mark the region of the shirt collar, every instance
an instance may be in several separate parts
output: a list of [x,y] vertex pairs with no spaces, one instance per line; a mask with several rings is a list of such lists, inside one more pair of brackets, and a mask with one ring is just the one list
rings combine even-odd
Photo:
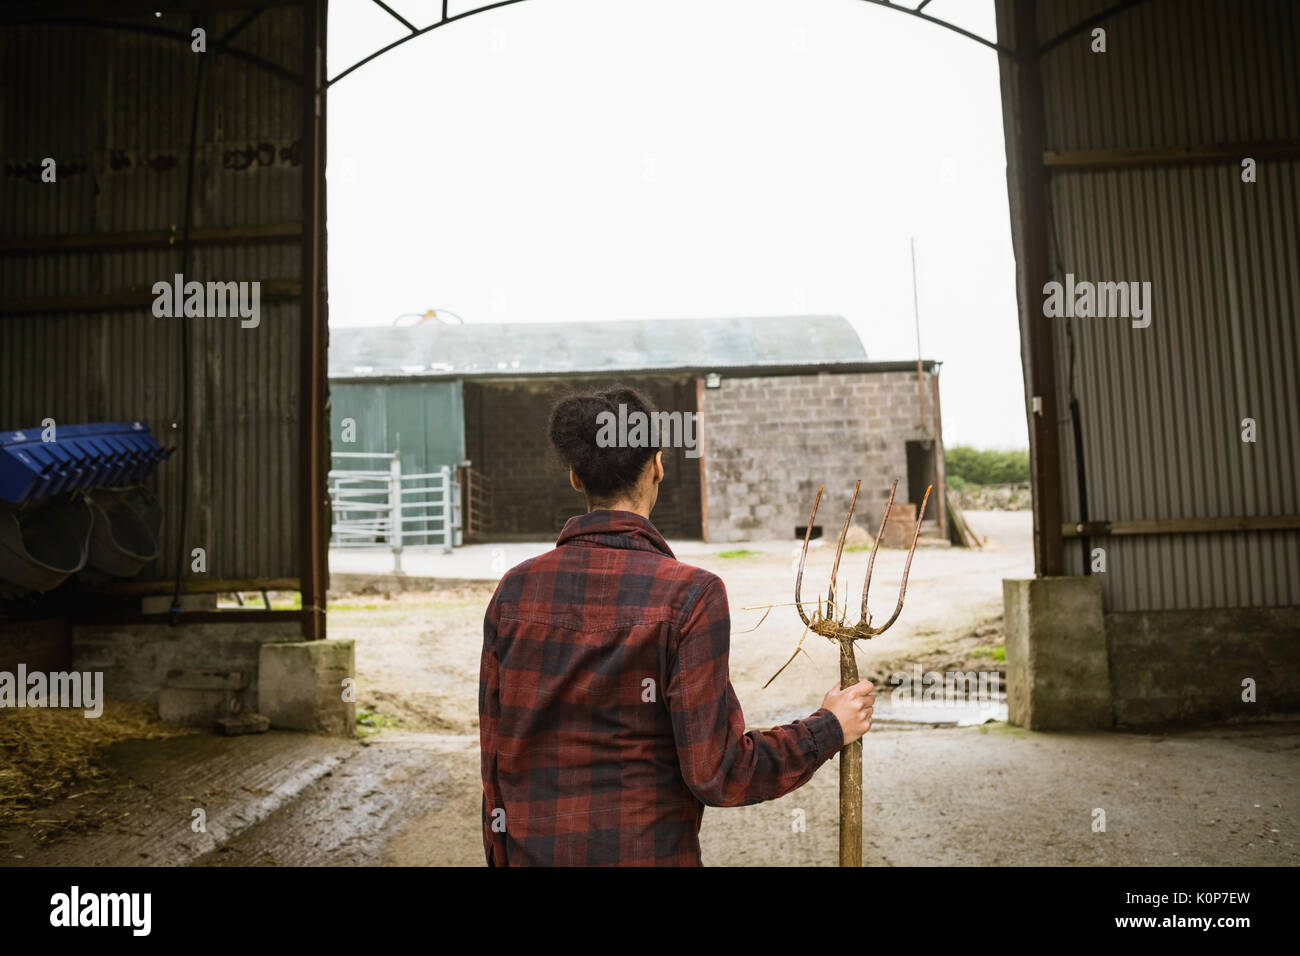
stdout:
[[589,513],[572,517],[566,523],[557,541],[557,547],[572,541],[580,541],[601,546],[659,552],[671,558],[675,556],[661,534],[649,520],[631,511],[598,509]]

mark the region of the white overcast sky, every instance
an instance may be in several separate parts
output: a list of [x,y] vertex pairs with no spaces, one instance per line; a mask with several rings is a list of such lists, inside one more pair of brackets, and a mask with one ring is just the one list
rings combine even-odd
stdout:
[[[389,52],[330,88],[328,123],[330,319],[335,326],[389,325],[399,314],[446,308],[471,323],[840,314],[856,327],[871,360],[916,359],[909,238],[917,240],[922,352],[941,362],[944,442],[998,448],[1027,447],[996,53],[939,27],[855,0],[531,0],[452,23]],[[407,31],[369,0],[332,0],[328,59],[330,76]],[[935,0],[926,10],[990,38],[994,36],[992,0]],[[435,20],[441,0],[394,0],[389,4],[419,27]],[[480,4],[452,3],[452,13]]]

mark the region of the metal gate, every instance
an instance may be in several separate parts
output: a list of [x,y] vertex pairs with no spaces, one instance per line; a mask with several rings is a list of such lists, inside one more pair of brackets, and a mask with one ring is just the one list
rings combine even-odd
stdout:
[[[400,573],[403,548],[441,546],[445,553],[462,544],[460,489],[454,470],[446,465],[436,472],[403,474],[399,453],[332,452],[336,467],[329,472],[329,488],[332,505],[331,548],[391,549],[395,571]],[[360,467],[361,460],[382,463],[380,468]],[[348,467],[354,460],[358,467]]]

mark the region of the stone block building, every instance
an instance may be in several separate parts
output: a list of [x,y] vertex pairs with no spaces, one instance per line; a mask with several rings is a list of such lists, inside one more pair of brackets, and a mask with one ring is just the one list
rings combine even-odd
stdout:
[[[404,462],[425,472],[450,464],[486,493],[463,503],[468,541],[551,538],[583,505],[549,443],[545,427],[550,408],[566,391],[617,384],[636,386],[662,411],[697,415],[698,446],[664,448],[666,477],[653,518],[666,537],[725,542],[801,538],[818,485],[826,485],[816,525],[833,530],[843,519],[856,479],[863,482],[856,521],[872,528],[892,481],[899,479],[897,502],[919,504],[928,483],[942,488],[943,468],[937,361],[871,362],[851,325],[838,315],[755,318],[445,326],[435,323],[403,328],[334,328],[331,335],[331,399],[336,449],[345,419],[360,424],[352,451],[393,451],[400,442]],[[941,495],[935,495],[927,512],[928,534],[947,534]]]
[[[854,522],[870,526],[884,506],[892,480],[900,479],[895,502],[910,502],[919,507],[928,483],[941,488],[942,442],[936,438],[938,406],[937,364],[924,363],[920,394],[915,364],[869,363],[855,372],[828,367],[781,375],[755,375],[722,379],[716,388],[703,390],[702,410],[706,440],[705,471],[708,540],[721,541],[785,538],[803,533],[819,485],[825,486],[816,524],[834,529],[842,522],[856,480],[862,481]],[[943,532],[942,496],[933,494],[926,515],[937,523],[931,534]]]

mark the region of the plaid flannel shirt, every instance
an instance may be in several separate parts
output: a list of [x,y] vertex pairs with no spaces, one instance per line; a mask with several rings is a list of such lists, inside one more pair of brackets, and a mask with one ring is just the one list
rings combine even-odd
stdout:
[[801,786],[843,745],[838,719],[824,707],[805,719],[765,731],[745,731],[745,719],[728,677],[730,621],[725,587],[715,574],[678,562],[651,522],[631,512],[601,510],[569,519],[554,550],[516,566],[503,577],[485,614],[480,691],[483,838],[488,865],[700,865],[699,830],[704,806],[740,806],[777,798]]

